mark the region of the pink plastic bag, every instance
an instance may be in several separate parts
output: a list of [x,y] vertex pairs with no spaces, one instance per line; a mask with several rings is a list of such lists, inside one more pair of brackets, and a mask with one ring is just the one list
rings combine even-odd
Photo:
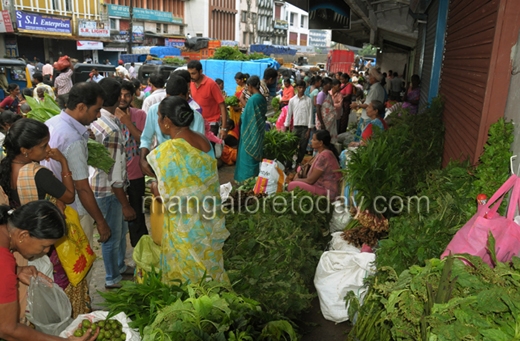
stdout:
[[[477,212],[455,235],[441,256],[441,258],[454,254],[466,253],[480,257],[488,264],[492,267],[494,266],[487,248],[488,234],[490,231],[495,239],[496,256],[498,262],[507,262],[514,256],[519,254],[520,250],[520,226],[514,222],[515,213],[519,204],[520,192],[520,178],[516,175],[512,175],[497,191],[485,205],[480,206]],[[511,196],[506,217],[500,216],[497,211],[505,195],[511,190]]]

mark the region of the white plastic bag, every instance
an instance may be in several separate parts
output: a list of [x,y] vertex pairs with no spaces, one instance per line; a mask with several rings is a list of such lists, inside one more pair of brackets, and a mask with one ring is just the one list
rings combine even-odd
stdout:
[[342,231],[338,232],[335,232],[331,234],[332,238],[329,244],[329,251],[345,251],[349,253],[350,254],[356,254],[361,252],[360,249],[352,245],[342,237]]
[[329,224],[330,232],[333,233],[339,231],[343,231],[352,218],[348,208],[342,201],[338,200],[332,203],[333,211],[331,219]]
[[320,309],[325,319],[338,323],[343,322],[349,319],[348,310],[345,300],[346,293],[353,290],[361,304],[367,289],[364,285],[364,279],[375,272],[375,268],[372,264],[375,260],[375,254],[371,253],[359,252],[351,251],[328,251],[323,253],[317,267],[314,282],[320,302]]
[[28,261],[28,266],[35,266],[37,270],[53,280],[54,280],[53,272],[53,268],[54,268],[52,263],[47,255],[43,255],[43,256],[36,259],[32,261]]
[[232,184],[229,181],[228,183],[220,185],[220,191],[221,201],[224,202],[227,200],[233,188]]
[[70,324],[72,311],[71,303],[62,289],[56,283],[51,283],[40,277],[32,277],[28,290],[27,305],[27,311],[26,316],[29,321],[35,325],[36,330],[40,331],[47,334],[56,336]]
[[[101,321],[106,319],[109,313],[105,311],[94,311],[94,312],[87,314],[80,315],[64,330],[58,336],[67,338],[67,337],[71,336],[81,323],[83,320],[87,319],[93,322]],[[126,341],[140,341],[141,338],[138,332],[130,328],[128,324],[130,320],[125,313],[121,312],[111,318],[119,321],[122,325],[122,330],[126,335]]]
[[277,192],[282,192],[285,182],[285,178],[284,167],[278,160],[274,160],[263,159],[263,160],[260,166],[260,171],[254,189],[254,194],[265,193],[271,195]]

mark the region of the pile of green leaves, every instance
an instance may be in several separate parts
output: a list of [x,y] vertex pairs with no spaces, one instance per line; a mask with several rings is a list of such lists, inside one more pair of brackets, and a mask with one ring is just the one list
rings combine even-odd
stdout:
[[256,53],[245,54],[241,52],[237,47],[225,46],[221,46],[215,50],[214,56],[209,59],[222,60],[248,61],[251,60],[263,59],[267,56],[262,53]]
[[[412,195],[416,193],[416,187],[418,183],[424,181],[428,173],[433,170],[441,167],[444,133],[444,127],[442,121],[443,104],[440,98],[436,98],[421,114],[410,114],[407,109],[393,113],[390,117],[391,128],[386,131],[381,131],[377,129],[375,134],[365,146],[361,146],[352,156],[347,169],[344,173],[346,182],[351,184],[351,188],[357,191],[356,200],[363,210],[368,209],[371,213],[376,214],[383,211],[387,206],[382,200],[376,200],[378,196],[383,196],[388,200],[393,196]],[[392,216],[391,210],[387,209],[384,215],[388,217]]]
[[239,296],[228,288],[215,282],[210,282],[197,285],[191,285],[187,286],[188,298],[184,299],[177,299],[175,303],[161,310],[152,324],[146,327],[143,334],[143,341],[172,341],[197,340],[297,340],[297,336],[291,324],[285,320],[273,320],[269,314],[263,312],[259,303]]
[[299,139],[298,136],[291,132],[282,132],[275,129],[271,129],[265,133],[263,151],[263,157],[272,160],[277,160],[286,165],[293,162],[293,158],[296,153],[298,146]]
[[[519,336],[518,327],[520,312],[520,259],[514,257],[511,263],[498,263],[493,270],[478,257],[466,255],[457,258],[449,257],[443,260],[435,259],[428,260],[424,267],[414,266],[404,272],[399,276],[391,269],[385,268],[386,274],[380,276],[384,279],[374,283],[365,300],[365,304],[358,310],[358,319],[349,336],[349,340],[379,341],[392,340],[516,340]],[[465,265],[460,259],[468,261],[470,265]],[[352,304],[354,310],[357,304]],[[350,295],[349,299],[356,296]]]
[[225,98],[225,105],[228,106],[234,107],[239,106],[239,101],[237,97],[233,95],[234,96],[229,96]]
[[[29,96],[25,97],[32,110],[28,114],[28,118],[34,119],[43,122],[59,114],[61,110],[55,101],[46,93],[44,102],[39,102],[35,99]],[[87,144],[88,152],[88,159],[87,164],[95,168],[98,168],[108,173],[115,162],[110,155],[105,146],[96,141],[89,139]]]
[[267,312],[280,317],[295,318],[303,311],[309,308],[314,295],[311,290],[315,269],[328,239],[324,237],[322,231],[327,230],[332,210],[324,197],[317,197],[301,190],[277,194],[261,200],[259,209],[255,211],[255,203],[240,212],[226,214],[226,227],[231,233],[224,246],[225,267],[235,292],[262,303]]
[[99,293],[104,299],[103,306],[107,308],[111,317],[120,312],[124,312],[132,321],[129,326],[132,328],[137,328],[142,335],[145,327],[151,325],[160,310],[175,303],[179,299],[184,299],[188,298],[188,294],[187,287],[179,281],[169,285],[165,284],[161,281],[162,273],[153,271],[145,274],[143,284],[127,281],[122,281],[122,288],[117,290]]
[[109,309],[109,318],[123,311],[132,320],[129,324],[131,328],[138,328],[144,340],[162,341],[167,340],[175,341],[192,340],[296,340],[297,336],[292,326],[288,321],[281,319],[275,320],[273,316],[263,311],[259,303],[238,295],[231,290],[229,284],[225,285],[214,281],[202,281],[197,284],[183,284],[179,281],[168,284],[161,282],[161,272],[145,272],[143,284],[124,281],[121,289],[110,292],[99,292],[106,301],[102,304]]
[[165,57],[167,58],[163,58],[162,60],[164,64],[173,65],[182,65],[186,64],[186,60],[184,58],[174,57]]
[[[391,266],[398,274],[413,265],[424,265],[426,260],[432,258],[440,256],[453,236],[471,217],[476,211],[476,195],[483,192],[490,198],[509,176],[509,159],[512,153],[510,149],[513,139],[513,123],[507,123],[502,119],[490,126],[488,141],[481,156],[479,165],[474,169],[468,162],[453,162],[441,170],[435,170],[430,173],[425,180],[417,185],[417,198],[420,198],[421,206],[416,199],[410,200],[409,207],[405,201],[405,209],[400,216],[391,218],[388,238],[381,240],[376,259],[378,267]],[[503,207],[508,204],[504,200]]]

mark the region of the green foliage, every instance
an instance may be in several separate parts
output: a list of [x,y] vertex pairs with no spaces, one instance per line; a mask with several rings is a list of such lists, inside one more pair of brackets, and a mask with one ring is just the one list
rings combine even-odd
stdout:
[[[367,209],[374,214],[385,211],[384,215],[389,218],[392,214],[383,200],[377,200],[378,197],[383,196],[388,200],[393,196],[414,195],[419,182],[424,180],[429,171],[440,168],[441,164],[444,129],[442,121],[442,113],[443,107],[441,99],[437,97],[425,111],[418,115],[412,115],[406,110],[395,113],[390,117],[391,127],[388,131],[376,131],[371,140],[364,146],[359,147],[357,151],[353,153],[347,169],[344,173],[346,182],[350,184],[352,189],[357,191],[356,201],[363,210]],[[400,205],[399,201],[392,204]],[[399,207],[393,207],[395,212]]]
[[376,56],[377,54],[377,48],[374,46],[370,44],[365,44],[362,49],[357,52],[358,55],[363,56]]
[[298,136],[290,132],[282,132],[275,129],[272,129],[265,133],[263,151],[263,157],[271,160],[275,159],[279,161],[283,164],[292,163],[293,157],[296,153],[298,146],[299,139]]
[[186,64],[186,60],[182,58],[176,57],[166,57],[168,58],[163,58],[162,60],[164,64],[175,65],[182,65]]
[[510,148],[512,141],[513,123],[506,123],[501,119],[490,127],[488,141],[481,156],[479,165],[474,170],[468,162],[453,162],[443,169],[432,171],[425,180],[417,185],[417,195],[425,205],[417,206],[415,199],[402,215],[391,218],[388,238],[380,241],[380,247],[377,251],[377,267],[389,266],[393,267],[398,274],[413,265],[424,265],[427,259],[437,257],[442,253],[453,236],[473,215],[476,211],[476,195],[483,192],[490,197],[509,178],[509,166]]
[[[309,289],[312,285],[315,269],[326,243],[322,233],[328,226],[330,205],[324,197],[313,196],[301,190],[281,193],[265,199],[257,213],[249,213],[244,210],[226,215],[226,227],[231,233],[224,246],[224,254],[225,266],[234,289],[238,293],[262,303],[267,312],[282,317],[295,318],[303,311],[309,308],[314,295]],[[255,204],[248,207],[249,212],[254,212]]]
[[225,98],[225,105],[228,106],[234,107],[239,106],[239,101],[237,97],[233,95],[234,96],[229,96]]
[[[365,305],[360,308],[357,322],[349,336],[349,340],[357,339],[366,341],[407,340],[517,340],[519,336],[518,331],[518,316],[520,316],[520,281],[520,259],[514,257],[511,263],[499,263],[493,270],[479,258],[467,255],[463,257],[471,265],[465,265],[461,260],[449,257],[444,260],[434,259],[427,261],[425,267],[413,266],[398,276],[390,270],[382,270],[365,299]],[[371,322],[373,328],[361,328]]]
[[236,47],[227,46],[223,46],[216,49],[214,55],[209,59],[221,60],[225,60],[246,61],[266,58],[265,54],[260,53],[256,53],[244,54]]
[[[44,93],[45,99],[43,102],[39,102],[35,99],[29,96],[25,97],[32,110],[28,113],[28,118],[34,119],[43,122],[59,114],[61,110],[55,101],[46,93]],[[108,173],[115,162],[104,145],[93,140],[89,139],[87,144],[88,152],[88,157],[87,164],[93,167],[98,168]]]

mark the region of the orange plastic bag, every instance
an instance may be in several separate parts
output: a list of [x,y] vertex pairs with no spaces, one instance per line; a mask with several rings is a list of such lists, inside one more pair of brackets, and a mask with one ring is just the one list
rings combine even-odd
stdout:
[[70,57],[67,56],[67,55],[63,55],[65,56],[60,57],[58,61],[54,63],[53,67],[58,70],[60,71],[70,67],[71,66]]
[[55,245],[60,261],[71,284],[75,287],[84,278],[90,269],[96,257],[81,226],[78,213],[72,208],[68,206],[64,210],[67,227],[67,235],[60,239]]

